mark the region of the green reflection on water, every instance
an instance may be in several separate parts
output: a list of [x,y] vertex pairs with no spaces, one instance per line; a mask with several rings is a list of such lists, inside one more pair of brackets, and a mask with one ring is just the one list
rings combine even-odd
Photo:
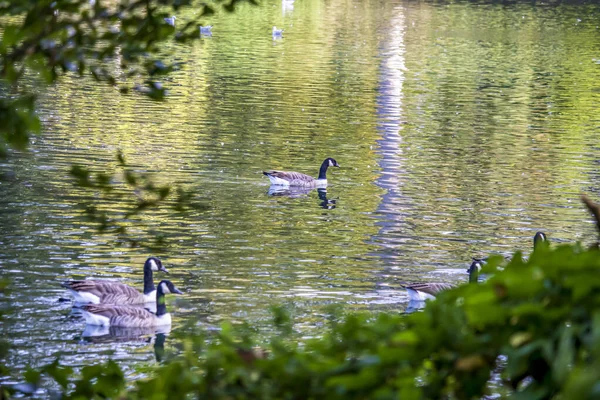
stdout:
[[[69,306],[56,303],[61,279],[85,276],[116,277],[140,286],[142,265],[148,251],[118,244],[113,236],[101,235],[84,217],[81,206],[94,199],[103,209],[121,212],[120,204],[74,186],[67,172],[72,164],[84,164],[101,171],[115,168],[118,149],[137,170],[153,173],[158,182],[182,185],[211,208],[176,213],[167,207],[129,220],[129,229],[142,240],[158,233],[167,236],[168,249],[160,254],[176,285],[185,289],[187,295],[173,303],[176,325],[193,318],[208,327],[225,320],[246,319],[260,327],[268,317],[267,305],[283,302],[296,310],[299,331],[317,335],[326,304],[341,303],[348,309],[403,310],[407,299],[396,283],[400,280],[462,280],[469,257],[529,247],[534,230],[549,230],[551,239],[574,240],[592,236],[593,228],[575,195],[597,185],[598,121],[597,7],[569,6],[434,5],[423,2],[325,2],[297,0],[292,11],[274,3],[259,7],[242,6],[234,15],[215,15],[213,34],[191,47],[169,47],[182,67],[166,83],[172,96],[162,104],[134,95],[120,96],[115,90],[73,77],[43,92],[39,103],[45,131],[26,154],[14,155],[3,170],[11,172],[0,189],[1,241],[0,267],[16,283],[11,302],[20,311],[5,324],[21,354],[9,360],[17,371],[27,363],[48,361],[59,348],[69,353],[64,363],[83,365],[82,349],[74,339],[83,329],[82,323],[64,318]],[[270,196],[262,169],[291,169],[315,175],[322,160],[331,155],[343,166],[330,172],[326,207],[316,191],[298,197]],[[273,41],[270,32],[273,25],[285,28],[284,39]],[[111,344],[84,349],[100,359]],[[119,344],[119,349],[143,353],[144,344]],[[382,176],[394,183],[382,190]],[[139,354],[128,361],[139,363]]]

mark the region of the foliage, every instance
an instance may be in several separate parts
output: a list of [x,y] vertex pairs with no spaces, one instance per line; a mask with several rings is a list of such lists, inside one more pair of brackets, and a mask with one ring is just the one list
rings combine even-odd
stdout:
[[[64,398],[93,397],[156,399],[193,397],[210,399],[279,398],[295,399],[314,398],[342,399],[441,398],[469,399],[480,398],[502,386],[512,397],[526,399],[568,398],[573,399],[597,398],[600,374],[600,255],[597,249],[584,250],[580,245],[565,245],[552,249],[541,247],[525,262],[518,252],[502,269],[503,259],[497,256],[490,259],[482,272],[494,274],[486,283],[466,284],[441,294],[436,301],[429,302],[423,311],[408,316],[387,314],[353,314],[339,320],[332,318],[329,330],[323,337],[300,343],[292,339],[289,319],[279,310],[275,315],[281,333],[273,338],[267,351],[253,347],[252,336],[247,329],[234,329],[226,324],[214,339],[200,334],[186,338],[186,351],[160,366],[151,378],[137,382],[132,389],[127,389],[122,376],[112,361],[102,367],[88,367]],[[69,371],[56,365],[43,371],[57,379],[66,391]]]

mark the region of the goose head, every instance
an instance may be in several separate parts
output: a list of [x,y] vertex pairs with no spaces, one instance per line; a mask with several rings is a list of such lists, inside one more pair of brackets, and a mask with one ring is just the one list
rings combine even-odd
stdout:
[[184,293],[179,290],[178,290],[172,282],[168,280],[163,280],[159,283],[158,288],[158,290],[162,292],[164,294],[172,293],[173,294],[182,294]]
[[534,236],[533,243],[534,241],[534,250],[539,248],[543,246],[547,246],[548,244],[548,240],[544,232],[538,231]]
[[340,166],[335,159],[331,158],[327,158],[325,161],[329,167],[340,167]]
[[152,271],[161,271],[167,273],[168,273],[167,269],[163,266],[162,262],[156,257],[149,257],[146,261],[145,265],[144,266],[145,269],[149,269]]

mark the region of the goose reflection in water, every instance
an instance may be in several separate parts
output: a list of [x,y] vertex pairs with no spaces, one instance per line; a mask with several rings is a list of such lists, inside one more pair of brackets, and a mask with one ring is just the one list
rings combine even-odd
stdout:
[[137,327],[133,328],[110,326],[87,325],[81,336],[83,341],[93,343],[104,343],[127,342],[144,342],[151,343],[153,336],[160,334],[165,335],[171,332],[171,325],[143,328]]
[[425,301],[411,300],[410,300],[405,310],[405,314],[409,314],[423,309],[425,306]]
[[[304,187],[283,187],[279,185],[271,185],[268,192],[268,196],[274,196],[296,198],[307,197],[309,193],[316,188]],[[327,190],[324,188],[318,188],[317,190],[319,199],[321,200],[319,204],[321,208],[328,209],[332,209],[336,208],[336,199],[327,199]]]
[[81,341],[94,344],[135,342],[151,344],[153,342],[155,357],[157,362],[161,362],[164,357],[165,351],[164,347],[166,339],[171,330],[171,326],[163,326],[154,328],[129,328],[110,326],[111,327],[87,325],[81,336]]

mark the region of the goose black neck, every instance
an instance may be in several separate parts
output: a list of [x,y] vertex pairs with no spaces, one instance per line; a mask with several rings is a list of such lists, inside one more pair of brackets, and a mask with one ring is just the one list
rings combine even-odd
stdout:
[[471,268],[471,270],[469,272],[469,283],[478,283],[479,274],[479,270],[475,267],[476,268]]
[[156,301],[157,306],[156,311],[156,316],[158,317],[163,315],[167,313],[166,305],[165,296],[162,289],[162,285],[159,285],[159,286],[157,290]]
[[153,275],[152,268],[150,264],[151,263],[146,263],[144,267],[144,294],[148,294],[156,289],[156,288],[153,281]]
[[326,173],[329,166],[329,160],[327,159],[325,160],[324,160],[320,168],[318,179],[326,179]]

